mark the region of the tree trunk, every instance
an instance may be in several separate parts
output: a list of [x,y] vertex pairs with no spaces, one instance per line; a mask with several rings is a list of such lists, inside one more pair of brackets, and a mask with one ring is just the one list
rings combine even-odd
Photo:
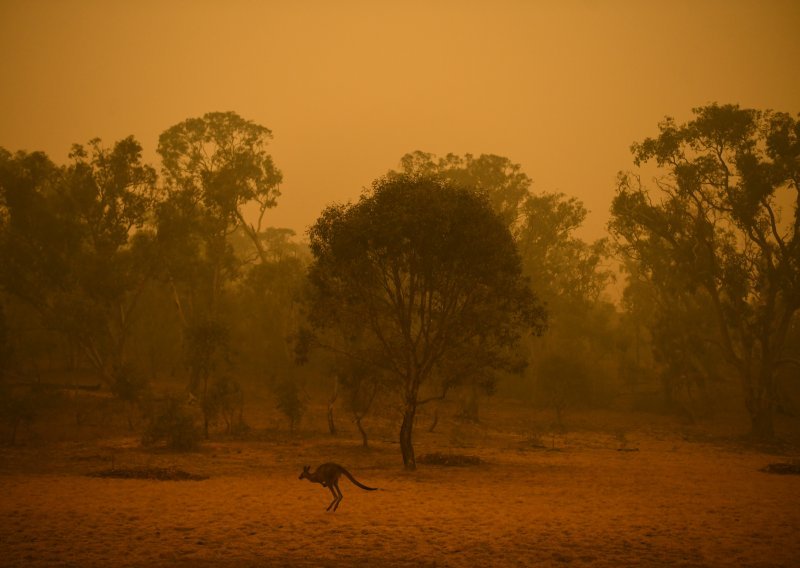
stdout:
[[363,417],[361,416],[357,416],[355,421],[358,429],[362,437],[362,445],[365,449],[369,447],[368,444],[368,437],[367,433],[363,427],[361,421]]
[[434,411],[434,416],[431,424],[428,429],[429,432],[434,432],[436,427],[438,424],[439,415],[438,410],[438,406]]
[[475,423],[479,423],[479,395],[477,385],[473,384],[463,400],[461,412],[461,418],[469,422]]
[[773,440],[775,436],[774,425],[774,409],[772,404],[757,409],[754,413],[751,413],[752,435],[759,440],[766,441]]
[[337,436],[337,431],[334,420],[333,409],[333,404],[331,403],[328,407],[327,416],[327,420],[329,429],[329,433],[333,436]]
[[133,415],[133,402],[123,402],[123,407],[125,408],[128,426],[129,428],[129,432],[134,432]]
[[404,467],[409,470],[416,470],[416,464],[412,439],[414,421],[416,409],[415,405],[408,404],[404,413],[400,431],[400,444]]
[[774,417],[776,402],[776,393],[773,367],[769,365],[763,365],[757,376],[750,379],[755,382],[746,391],[746,406],[750,415],[752,434],[757,440],[769,441],[775,438]]
[[235,213],[240,225],[246,234],[251,240],[255,247],[262,264],[266,264],[268,261],[266,251],[259,237],[259,234],[255,227],[254,227],[247,222],[238,207],[235,212]]
[[204,423],[204,436],[207,441],[209,438],[209,427],[208,404],[208,386],[209,378],[207,373],[204,373],[203,382],[203,387],[202,408]]
[[564,399],[560,399],[555,402],[554,408],[556,416],[556,426],[559,431],[563,432],[565,431],[564,422],[564,415],[566,404]]
[[338,395],[338,377],[336,377],[334,383],[334,387],[333,392],[330,399],[328,403],[327,416],[328,425],[330,434],[334,436],[338,433],[336,427],[334,420],[334,404],[337,399]]

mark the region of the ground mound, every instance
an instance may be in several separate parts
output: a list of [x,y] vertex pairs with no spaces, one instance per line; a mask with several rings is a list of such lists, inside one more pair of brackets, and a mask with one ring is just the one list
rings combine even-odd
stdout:
[[470,455],[435,453],[430,454],[426,454],[420,457],[416,462],[426,465],[457,466],[468,466],[479,465],[484,463],[478,456]]
[[788,463],[771,463],[761,470],[768,473],[779,474],[791,474],[800,475],[800,461],[795,461]]
[[198,481],[208,479],[208,476],[193,474],[187,472],[176,468],[144,467],[135,467],[133,468],[112,468],[89,474],[92,477],[110,478],[131,479],[148,479],[164,481]]

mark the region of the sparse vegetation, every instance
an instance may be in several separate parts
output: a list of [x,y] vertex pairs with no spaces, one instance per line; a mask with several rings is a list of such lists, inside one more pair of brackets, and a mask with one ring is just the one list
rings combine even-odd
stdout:
[[[474,368],[472,373],[512,372],[521,366],[517,343],[528,334],[543,332],[546,313],[523,278],[520,257],[504,220],[492,210],[488,199],[475,191],[457,186],[440,177],[395,174],[376,180],[371,191],[354,205],[328,207],[309,232],[314,259],[308,272],[312,291],[310,322],[320,334],[334,330],[346,339],[363,334],[366,340],[326,344],[324,336],[316,343],[390,374],[401,397],[402,422],[398,439],[405,468],[414,469],[416,465],[413,443],[414,418],[420,406],[443,397],[454,376],[452,365],[459,355],[469,359]],[[426,390],[443,393],[426,395]]]
[[17,439],[17,434],[21,425],[26,424],[30,424],[36,419],[37,413],[37,399],[36,394],[29,389],[20,392],[4,386],[0,382],[0,419],[5,425],[8,431],[7,442],[12,445],[16,443]]
[[222,421],[226,434],[240,434],[247,431],[248,427],[244,419],[244,395],[240,384],[226,376],[222,376],[212,382],[203,402],[203,409],[204,415],[210,422]]
[[[327,542],[348,531],[358,532],[359,550],[389,566],[439,562],[453,564],[452,550],[459,550],[458,566],[504,566],[511,563],[550,562],[554,553],[589,556],[622,565],[631,556],[631,544],[607,537],[621,532],[626,538],[658,541],[658,561],[679,565],[695,545],[682,539],[688,524],[695,536],[707,538],[702,564],[718,565],[733,557],[742,565],[760,564],[766,558],[776,565],[790,565],[799,550],[792,529],[800,518],[795,504],[795,476],[760,472],[769,463],[791,464],[791,450],[783,457],[741,444],[740,440],[715,437],[709,445],[711,431],[692,427],[700,442],[686,441],[685,427],[677,417],[575,409],[570,415],[571,432],[558,438],[555,453],[546,426],[539,427],[548,449],[519,447],[520,436],[509,427],[529,419],[542,426],[550,421],[552,410],[531,411],[501,398],[488,399],[481,410],[488,435],[468,451],[449,444],[446,433],[418,432],[418,471],[410,474],[398,467],[396,440],[373,435],[370,452],[361,451],[357,430],[344,422],[336,439],[327,434],[325,390],[321,390],[303,426],[305,437],[282,444],[282,437],[245,441],[228,438],[209,442],[201,453],[158,453],[128,441],[125,425],[120,423],[115,436],[92,443],[52,444],[43,455],[40,445],[4,448],[0,471],[5,483],[0,515],[16,522],[0,524],[0,537],[13,567],[35,540],[34,564],[53,547],[63,559],[83,566],[98,556],[119,555],[122,565],[158,564],[160,558],[177,550],[186,556],[207,555],[235,564],[303,562],[330,554]],[[345,491],[344,515],[331,526],[322,518],[331,494],[297,479],[302,465],[329,462],[333,457],[377,492]],[[617,453],[620,431],[640,449],[639,453]],[[259,431],[272,419],[266,407],[252,418]],[[441,408],[443,424],[453,421],[457,408],[453,401]],[[306,519],[314,534],[300,533],[287,519]],[[119,530],[123,524],[126,535],[140,544],[130,550],[119,542]],[[436,535],[435,545],[425,544],[432,533]],[[98,520],[86,525],[75,517]],[[766,540],[754,527],[773,535]],[[686,509],[699,517],[687,520]],[[202,477],[205,481],[176,483]],[[734,539],[714,538],[722,533]]]
[[[620,173],[610,226],[622,253],[635,263],[637,276],[649,285],[658,307],[652,322],[654,339],[673,378],[702,383],[717,374],[720,366],[739,376],[753,435],[767,441],[775,436],[774,419],[779,397],[777,390],[777,367],[787,347],[787,340],[800,305],[800,160],[800,122],[791,114],[742,108],[737,105],[712,104],[693,109],[693,119],[681,125],[669,116],[658,125],[658,136],[632,145],[635,166],[655,163],[661,174],[654,189],[650,189],[636,172]],[[665,329],[677,321],[684,323],[678,331]],[[787,211],[782,211],[781,203],[788,203]]]
[[674,2],[600,1],[409,2],[404,0],[124,2],[0,0],[0,568],[178,566],[387,567],[795,567],[800,559],[800,0]]
[[[392,501],[394,495],[424,494],[413,508],[423,510],[430,498],[457,528],[456,503],[464,503],[478,525],[497,508],[517,520],[514,535],[497,532],[506,518],[484,528],[512,550],[533,526],[551,525],[579,497],[595,504],[579,518],[601,515],[601,545],[619,538],[620,514],[631,513],[631,542],[648,544],[658,534],[640,524],[673,505],[653,483],[632,482],[668,469],[676,500],[695,506],[681,491],[689,478],[693,488],[720,471],[702,460],[711,456],[752,473],[798,474],[800,388],[795,381],[800,351],[800,223],[798,213],[800,122],[790,114],[713,104],[695,109],[692,121],[662,121],[655,136],[633,146],[635,166],[652,165],[662,174],[650,189],[637,172],[620,173],[609,229],[614,241],[577,237],[589,212],[580,200],[558,192],[536,191],[521,165],[498,155],[408,153],[397,169],[377,178],[357,201],[324,208],[302,243],[292,230],[264,226],[265,213],[277,204],[282,175],[266,150],[272,131],[233,112],[213,112],[177,123],[159,136],[160,178],[133,136],[106,147],[98,139],[73,147],[66,164],[58,165],[41,152],[0,152],[0,419],[4,445],[0,473],[14,476],[14,467],[81,473],[80,487],[105,479],[201,480],[209,478],[163,462],[200,463],[250,488],[225,503],[210,492],[198,498],[221,508],[253,507],[252,473],[287,492],[286,471],[311,455],[320,462],[345,456],[399,489],[364,517],[384,527],[388,510],[410,518],[408,499]],[[772,490],[741,471],[735,489],[747,488],[747,503],[766,506],[781,519],[773,532],[798,524],[796,510],[784,508],[786,489]],[[27,507],[0,505],[15,521],[0,527],[0,540],[24,534]],[[620,302],[609,300],[612,255],[618,255],[625,281]],[[270,495],[263,506],[299,518],[297,501]],[[534,522],[529,503],[556,492],[556,504]],[[657,564],[704,563],[680,547]],[[334,492],[333,512],[342,498],[331,475],[302,474]],[[269,530],[317,535],[278,515]],[[614,493],[622,512],[610,519],[607,496],[622,486],[642,502]],[[69,456],[51,465],[30,453],[41,447]],[[740,459],[690,440],[737,446]],[[762,464],[764,443],[790,461]],[[394,471],[398,448],[404,469],[435,465],[417,474]],[[370,550],[353,563],[381,563],[381,551]],[[17,502],[28,485],[43,489],[29,478],[10,489]],[[742,415],[748,417],[753,438],[740,440]],[[132,466],[115,466],[119,454],[134,458]],[[688,468],[678,450],[701,462]],[[724,557],[753,564],[760,556]],[[573,558],[560,553],[545,561],[569,562]],[[729,499],[711,512],[736,509]],[[488,491],[503,507],[485,504]],[[412,555],[415,565],[435,557]],[[93,467],[110,457],[111,468]],[[574,534],[593,534],[583,524]],[[624,554],[611,564],[630,564]]]
[[[377,400],[382,413],[400,412],[399,439],[404,466],[414,469],[413,429],[422,408],[434,403],[437,410],[424,414],[431,434],[441,429],[459,446],[480,443],[481,408],[496,392],[554,412],[552,431],[564,429],[572,413],[584,408],[632,408],[674,413],[690,424],[713,421],[739,399],[760,437],[773,435],[775,417],[796,415],[798,393],[790,378],[797,363],[796,207],[790,199],[779,217],[776,199],[796,191],[797,120],[789,114],[712,104],[698,109],[688,123],[663,122],[657,136],[633,147],[637,165],[653,160],[670,180],[658,188],[667,201],[648,204],[648,191],[633,174],[620,177],[611,228],[628,278],[621,305],[613,306],[602,295],[610,281],[608,241],[584,241],[576,236],[588,213],[581,201],[559,193],[531,192],[532,182],[521,166],[500,155],[408,153],[357,202],[325,209],[309,234],[311,247],[295,241],[292,230],[263,226],[264,214],[276,204],[282,175],[267,152],[271,130],[230,112],[207,114],[175,124],[160,136],[161,177],[142,158],[142,146],[131,136],[106,147],[98,140],[74,147],[65,166],[38,152],[0,152],[0,286],[0,373],[3,417],[9,439],[16,441],[21,427],[59,412],[34,401],[36,385],[71,393],[99,385],[98,401],[77,404],[73,412],[78,427],[107,427],[120,417],[147,442],[193,448],[192,417],[200,411],[205,439],[248,431],[244,395],[272,381],[271,401],[258,400],[276,411],[292,433],[304,427],[309,406],[326,387],[328,431],[345,429],[333,419],[336,406],[346,409],[366,448],[372,435],[365,426]],[[147,403],[173,391],[177,383],[185,385],[196,405]],[[443,419],[440,404],[459,400],[459,411]],[[550,325],[545,338],[532,337],[543,330],[545,303]],[[333,371],[340,378],[335,389],[322,386]],[[738,391],[731,381],[734,368],[746,387]]]
[[152,446],[163,443],[171,450],[180,451],[188,451],[196,449],[199,445],[202,434],[193,415],[176,397],[171,396],[162,401],[151,402],[146,424],[142,439],[142,443],[147,446]]
[[307,405],[300,387],[295,378],[291,376],[287,376],[277,380],[273,383],[272,388],[276,398],[276,407],[283,415],[287,421],[290,433],[294,434],[306,410]]

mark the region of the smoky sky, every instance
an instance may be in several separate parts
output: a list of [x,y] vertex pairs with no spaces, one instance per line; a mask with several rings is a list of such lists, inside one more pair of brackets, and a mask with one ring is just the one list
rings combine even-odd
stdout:
[[211,111],[234,111],[273,130],[272,154],[284,174],[283,194],[266,222],[303,232],[327,203],[357,198],[361,189],[396,164],[405,152],[500,154],[520,164],[534,182],[533,191],[558,191],[581,198],[591,212],[584,229],[586,237],[602,236],[618,170],[631,167],[630,144],[654,133],[664,114],[686,121],[692,108],[714,102],[800,112],[800,34],[800,3],[792,1],[576,1],[568,2],[372,1],[141,1],[137,2],[0,0],[0,145],[8,149],[44,150],[56,161],[65,161],[71,144],[99,137],[109,144],[132,133],[144,146],[146,159],[155,165],[158,134],[176,122]]

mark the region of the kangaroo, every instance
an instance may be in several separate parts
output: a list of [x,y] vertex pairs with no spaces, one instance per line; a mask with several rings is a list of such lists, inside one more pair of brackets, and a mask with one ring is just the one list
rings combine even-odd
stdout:
[[332,507],[334,513],[344,497],[338,485],[339,478],[343,475],[349,479],[353,484],[363,489],[370,491],[376,490],[376,488],[369,487],[364,485],[358,481],[343,467],[335,463],[325,463],[316,468],[314,472],[310,472],[310,466],[304,466],[303,470],[298,479],[308,479],[310,482],[319,483],[330,490],[334,498],[325,511],[330,511]]

